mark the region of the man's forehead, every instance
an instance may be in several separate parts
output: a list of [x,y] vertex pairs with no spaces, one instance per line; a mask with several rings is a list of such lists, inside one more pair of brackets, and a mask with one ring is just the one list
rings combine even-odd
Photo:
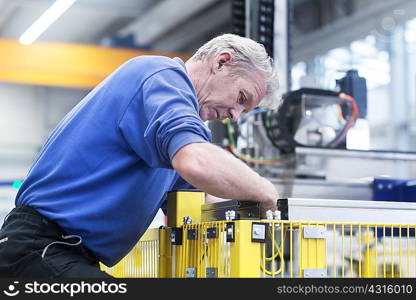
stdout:
[[266,89],[266,77],[262,72],[258,71],[257,72],[255,71],[256,72],[251,72],[246,75],[247,82],[248,81],[253,84],[255,88],[261,90],[261,91]]
[[262,74],[259,72],[252,72],[254,73],[249,76],[248,82],[249,80],[249,88],[247,89],[250,93],[253,101],[256,102],[260,102],[263,97],[265,96],[266,90],[266,77]]

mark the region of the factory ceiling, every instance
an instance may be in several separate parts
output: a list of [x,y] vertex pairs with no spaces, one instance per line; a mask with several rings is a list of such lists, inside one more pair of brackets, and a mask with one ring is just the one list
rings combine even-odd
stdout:
[[[231,32],[231,0],[77,0],[74,5],[59,18],[45,33],[40,36],[39,41],[104,45],[110,46],[132,38],[139,48],[158,51],[192,53],[200,44],[221,33]],[[295,60],[307,54],[303,52],[308,51],[308,56],[315,55],[343,42],[339,40],[343,36],[348,35],[344,42],[359,38],[368,33],[368,28],[380,23],[379,17],[392,15],[396,8],[404,7],[406,12],[404,17],[398,15],[398,21],[411,18],[416,14],[413,10],[414,1],[408,0],[290,0],[293,11],[291,31],[293,48],[295,52],[299,49],[299,53],[294,53]],[[56,0],[0,0],[0,39],[16,39]],[[361,25],[369,20],[374,20],[373,24]],[[323,37],[319,37],[319,32],[326,32]],[[339,35],[344,29],[347,34]],[[325,39],[324,43],[316,38]],[[319,46],[328,44],[327,48]],[[306,43],[311,47],[305,47]]]
[[[92,0],[79,0],[67,11],[40,37],[39,41],[91,44],[97,45],[104,44],[113,38],[125,38],[130,35],[134,36],[136,44],[144,48],[165,51],[185,51],[194,44],[221,32],[228,30],[231,13],[231,1],[205,0],[196,1],[190,0]],[[0,38],[17,39],[47,8],[53,4],[55,0],[0,0]],[[200,19],[206,22],[202,25],[196,26]]]

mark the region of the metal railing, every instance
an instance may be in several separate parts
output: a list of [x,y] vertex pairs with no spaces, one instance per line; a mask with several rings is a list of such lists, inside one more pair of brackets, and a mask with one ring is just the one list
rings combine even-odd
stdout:
[[302,277],[378,277],[382,278],[405,277],[416,277],[416,224],[379,224],[353,223],[252,220],[204,222],[197,224],[185,225],[176,229],[177,237],[170,228],[148,230],[132,251],[118,264],[112,268],[103,267],[104,270],[117,277],[196,277],[200,278],[213,277],[287,277],[291,278]]

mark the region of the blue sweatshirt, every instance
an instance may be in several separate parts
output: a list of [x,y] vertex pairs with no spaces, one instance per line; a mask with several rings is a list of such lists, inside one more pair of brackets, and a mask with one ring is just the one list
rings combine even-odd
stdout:
[[93,90],[67,114],[54,130],[39,153],[16,197],[16,206],[28,205],[58,224],[69,234],[81,235],[84,245],[96,254],[97,258],[107,266],[113,266],[128,253],[148,227],[164,200],[167,192],[175,187],[180,178],[171,165],[171,159],[180,148],[190,143],[211,142],[211,133],[199,116],[199,111],[196,93],[182,61],[177,58],[173,59],[153,56],[142,56],[130,60],[121,66]]

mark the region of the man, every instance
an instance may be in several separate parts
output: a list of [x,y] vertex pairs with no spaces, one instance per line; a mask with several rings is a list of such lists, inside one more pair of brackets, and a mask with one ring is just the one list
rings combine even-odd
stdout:
[[134,58],[121,66],[91,92],[61,121],[43,146],[16,197],[16,206],[5,219],[0,235],[0,276],[49,277],[105,277],[109,275],[99,270],[98,260],[111,267],[129,252],[147,228],[164,201],[167,192],[181,187],[185,182],[215,197],[256,201],[260,202],[264,210],[275,209],[278,193],[273,185],[230,154],[210,143],[211,134],[203,121],[229,118],[236,121],[240,115],[257,107],[274,104],[277,84],[270,59],[261,45],[249,39],[227,34],[213,39],[201,47],[185,65],[180,59],[150,56]]

